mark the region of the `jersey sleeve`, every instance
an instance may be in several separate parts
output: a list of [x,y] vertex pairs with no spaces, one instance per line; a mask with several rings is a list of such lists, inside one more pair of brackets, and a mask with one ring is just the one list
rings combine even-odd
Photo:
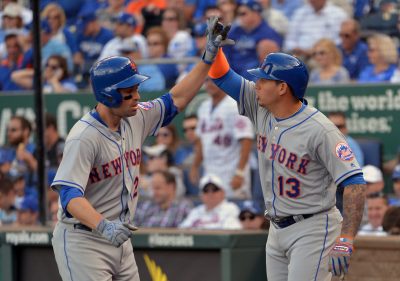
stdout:
[[67,186],[78,188],[82,193],[84,193],[92,166],[95,161],[95,154],[96,156],[94,145],[81,139],[71,139],[66,142],[62,160],[60,164],[53,182],[50,186],[57,191],[62,185]]
[[353,152],[344,137],[339,130],[335,129],[322,134],[320,142],[317,149],[317,157],[323,164],[324,162],[326,168],[334,180],[335,184],[338,185],[343,181],[349,177],[358,173],[362,172]]
[[234,134],[236,138],[237,139],[241,139],[246,138],[253,139],[254,137],[254,133],[253,126],[251,122],[248,117],[239,115],[235,117],[234,124]]
[[256,121],[256,117],[258,108],[258,102],[256,97],[255,88],[255,83],[251,81],[249,81],[243,78],[242,80],[238,105],[239,111],[240,114],[248,117],[253,123],[253,125]]
[[168,125],[178,112],[177,108],[174,104],[170,93],[168,93],[156,99],[147,102],[143,102],[139,103],[139,109],[138,114],[143,120],[144,138],[150,135],[155,135],[160,127]]

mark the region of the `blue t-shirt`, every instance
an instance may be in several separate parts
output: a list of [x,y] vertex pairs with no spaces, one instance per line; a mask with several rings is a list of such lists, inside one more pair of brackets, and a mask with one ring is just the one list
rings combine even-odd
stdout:
[[282,37],[263,20],[259,26],[249,32],[245,31],[240,25],[234,25],[229,34],[229,38],[233,39],[236,42],[234,46],[228,46],[224,47],[224,51],[232,69],[240,75],[249,80],[253,80],[256,78],[249,74],[246,70],[257,67],[260,63],[256,49],[259,42],[266,39],[274,41],[281,47],[282,45]]
[[372,65],[368,66],[361,72],[359,77],[358,82],[382,82],[389,81],[396,69],[397,68],[395,64],[392,64],[384,71],[377,73],[374,72],[374,66]]
[[[162,73],[165,79],[165,85],[166,89],[168,89],[174,86],[179,74],[178,68],[176,64],[157,64],[158,67]],[[167,58],[170,56],[166,55],[163,57]]]
[[0,91],[12,91],[23,90],[23,88],[22,88],[16,84],[11,80],[11,74],[13,71],[22,69],[27,67],[27,65],[25,62],[23,55],[21,55],[15,65],[11,66],[10,65],[7,59],[2,60],[0,63]]
[[350,53],[346,53],[341,45],[338,46],[342,54],[343,60],[343,65],[348,71],[351,79],[355,80],[358,79],[361,72],[364,68],[369,65],[369,62],[367,54],[368,45],[363,42],[359,41],[355,47]]
[[107,42],[114,38],[114,35],[112,31],[106,28],[102,27],[99,32],[99,33],[94,36],[86,36],[80,32],[77,33],[77,41],[78,47],[80,52],[82,52],[83,56],[86,61],[96,61],[100,55],[103,48]]

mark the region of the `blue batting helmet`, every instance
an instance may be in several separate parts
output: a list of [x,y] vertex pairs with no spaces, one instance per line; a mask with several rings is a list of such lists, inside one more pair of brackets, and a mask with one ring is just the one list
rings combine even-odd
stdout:
[[97,101],[109,107],[119,107],[122,101],[122,96],[118,91],[118,89],[132,87],[145,81],[151,77],[140,75],[135,64],[129,58],[116,56],[104,59],[96,63],[90,70],[90,75],[92,87]]
[[267,55],[260,67],[253,69],[248,70],[249,73],[259,78],[263,78],[269,80],[273,80],[286,82],[292,90],[294,96],[300,99],[303,98],[307,87],[309,76],[308,71],[305,65],[302,61],[295,57],[284,53],[271,53]]

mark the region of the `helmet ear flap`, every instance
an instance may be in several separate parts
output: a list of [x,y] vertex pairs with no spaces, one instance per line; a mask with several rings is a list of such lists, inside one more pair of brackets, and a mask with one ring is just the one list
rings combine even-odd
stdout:
[[119,107],[122,101],[122,97],[120,93],[115,89],[111,89],[109,86],[102,91],[101,90],[100,94],[102,97],[101,102],[108,107]]

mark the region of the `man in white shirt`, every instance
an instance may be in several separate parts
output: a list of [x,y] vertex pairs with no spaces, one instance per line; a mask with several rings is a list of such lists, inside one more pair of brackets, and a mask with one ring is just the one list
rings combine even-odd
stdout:
[[386,211],[388,207],[388,201],[385,195],[379,193],[375,193],[367,196],[367,203],[368,223],[359,229],[358,235],[386,236],[387,235],[385,231],[383,231],[382,224],[383,218]]
[[201,198],[203,204],[192,209],[186,218],[179,226],[181,228],[213,229],[241,229],[241,224],[238,218],[240,211],[238,206],[231,202],[226,201],[225,196],[225,192],[222,186],[222,182],[220,178],[214,175],[206,175],[200,180]]
[[341,8],[332,4],[326,0],[310,0],[295,11],[289,25],[289,27],[284,45],[284,50],[292,53],[297,56],[307,57],[311,55],[312,46],[321,38],[328,38],[339,44],[339,33],[341,24],[348,16],[345,11]]

